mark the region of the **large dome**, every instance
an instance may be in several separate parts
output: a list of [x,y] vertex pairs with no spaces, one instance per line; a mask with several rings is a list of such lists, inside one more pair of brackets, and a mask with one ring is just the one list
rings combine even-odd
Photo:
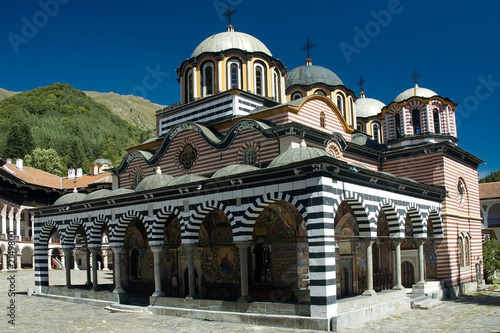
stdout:
[[190,58],[196,57],[206,52],[211,52],[215,53],[234,48],[246,51],[247,52],[261,52],[271,56],[272,55],[268,48],[258,39],[250,35],[240,32],[236,32],[229,26],[228,31],[216,34],[209,37],[199,44],[193,52]]
[[306,64],[306,65],[298,67],[288,72],[285,77],[286,87],[287,89],[295,85],[307,86],[315,84],[321,83],[332,86],[343,85],[343,83],[339,77],[335,73],[328,69],[324,67],[310,64]]
[[429,89],[419,87],[416,83],[415,87],[406,90],[397,96],[394,100],[394,102],[400,102],[415,96],[419,97],[428,98],[438,95],[437,93]]
[[377,115],[377,114],[381,113],[381,109],[385,106],[385,104],[378,100],[371,98],[367,98],[362,95],[362,97],[358,98],[355,103],[356,107],[356,116],[361,118],[365,118]]

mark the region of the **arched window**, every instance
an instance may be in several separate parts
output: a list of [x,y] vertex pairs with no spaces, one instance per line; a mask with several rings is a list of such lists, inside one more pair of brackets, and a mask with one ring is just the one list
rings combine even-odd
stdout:
[[338,92],[337,97],[337,106],[341,112],[341,113],[345,120],[346,117],[345,110],[345,108],[344,97],[340,94]]
[[235,59],[228,61],[228,88],[231,89],[241,89],[241,65],[239,61]]
[[265,69],[263,65],[259,64],[255,64],[254,70],[255,84],[255,93],[259,95],[265,96]]
[[377,142],[381,143],[380,137],[381,138],[380,128],[381,128],[379,123],[377,122],[373,122],[372,125],[372,134],[373,140],[377,141]]
[[325,128],[326,124],[326,119],[325,114],[326,113],[322,112],[320,114],[320,126],[323,128]]
[[358,121],[356,128],[357,130],[363,132],[363,124],[359,122]]
[[460,205],[461,205],[464,203],[465,199],[465,194],[466,196],[465,189],[465,185],[462,179],[461,178],[458,182],[457,187],[457,200]]
[[439,134],[441,133],[440,118],[439,111],[438,109],[434,109],[433,112],[434,131],[434,133]]
[[205,97],[213,94],[214,92],[214,65],[212,62],[208,62],[202,66],[202,93],[203,97]]
[[186,76],[186,102],[188,103],[193,101],[194,99],[194,89],[193,74],[192,70],[189,70]]
[[421,134],[420,114],[420,110],[418,109],[413,109],[412,112],[412,123],[414,131],[414,134]]
[[319,89],[315,91],[314,94],[319,95],[326,96],[326,94],[324,90]]
[[302,93],[300,92],[294,92],[291,97],[291,100],[296,100],[303,97]]
[[464,255],[464,240],[462,236],[463,235],[460,235],[458,240],[459,242],[459,263],[460,267],[464,267],[465,266]]
[[401,122],[400,115],[398,112],[394,117],[395,127],[395,131],[396,139],[401,137],[402,133],[401,132]]
[[469,235],[467,235],[464,240],[464,260],[465,266],[469,266],[471,265],[470,254],[470,240],[468,236]]
[[243,163],[247,165],[256,166],[257,164],[258,155],[256,147],[250,146],[246,148],[243,154]]
[[275,99],[277,102],[281,102],[281,92],[280,79],[278,74],[276,73],[274,73],[274,95]]

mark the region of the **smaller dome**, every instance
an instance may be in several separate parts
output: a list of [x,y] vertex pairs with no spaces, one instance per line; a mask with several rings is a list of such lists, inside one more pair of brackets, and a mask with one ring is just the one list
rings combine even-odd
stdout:
[[98,158],[100,159],[96,159],[93,163],[94,164],[104,164],[113,165],[113,163],[112,162],[108,160],[103,158]]
[[136,192],[148,190],[151,190],[163,187],[167,185],[173,178],[172,176],[164,174],[161,173],[161,170],[158,166],[156,173],[152,175],[146,177],[141,181],[139,183],[135,188]]
[[72,192],[64,195],[57,199],[54,203],[54,205],[65,205],[84,200],[86,196],[85,194],[76,192]]
[[394,100],[394,102],[400,102],[415,96],[419,97],[428,98],[439,95],[437,93],[429,89],[419,87],[418,84],[415,84],[415,87],[406,90],[398,95]]
[[180,176],[173,179],[168,183],[168,186],[172,186],[189,183],[209,179],[206,177],[194,174],[186,174],[181,176]]
[[325,84],[331,86],[343,85],[343,83],[339,77],[333,72],[325,67],[313,65],[309,60],[306,65],[295,68],[288,72],[285,76],[286,89],[295,85],[307,86],[315,84]]
[[102,197],[109,197],[121,195],[123,194],[134,193],[135,191],[131,189],[123,188],[119,188],[115,190],[113,190],[109,192],[105,195]]
[[378,100],[371,98],[366,98],[362,92],[360,99],[359,97],[355,102],[356,108],[356,116],[360,118],[364,118],[374,116],[381,113],[381,109],[386,105]]
[[291,149],[277,156],[269,165],[270,168],[282,166],[296,162],[303,161],[311,159],[322,156],[332,157],[332,155],[325,151],[317,148],[308,147],[301,145],[301,147]]
[[259,168],[255,166],[248,165],[242,164],[233,164],[235,165],[230,165],[223,168],[214,173],[214,175],[210,178],[215,178],[233,175],[252,171],[259,170]]
[[90,193],[85,196],[84,200],[90,200],[102,198],[112,191],[108,189],[101,189]]

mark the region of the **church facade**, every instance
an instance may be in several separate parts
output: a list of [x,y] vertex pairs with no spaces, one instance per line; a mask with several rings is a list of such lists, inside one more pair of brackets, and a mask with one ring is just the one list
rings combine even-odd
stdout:
[[[35,237],[35,280],[37,293],[46,293],[50,285],[47,251],[51,234],[58,232],[67,261],[67,287],[71,286],[71,252],[78,243],[92,254],[92,283],[95,293],[108,289],[122,303],[129,297],[149,298],[151,311],[166,307],[198,309],[198,316],[206,310],[202,301],[213,303],[212,309],[280,318],[293,317],[298,326],[331,330],[340,329],[368,315],[355,314],[356,308],[375,308],[385,302],[393,310],[378,315],[387,315],[410,308],[406,291],[438,298],[474,290],[482,274],[477,264],[482,259],[481,230],[477,168],[482,161],[459,147],[454,112],[457,106],[452,100],[417,85],[404,91],[387,105],[361,93],[359,97],[333,72],[307,59],[306,64],[290,71],[255,37],[237,31],[229,24],[227,31],[207,37],[177,69],[181,101],[157,112],[157,137],[133,148],[114,171],[113,190],[99,190],[86,195],[75,193],[65,195],[52,206],[33,210]],[[98,258],[102,256],[103,238],[112,253],[107,260],[114,273],[114,286],[103,287],[97,280]],[[317,324],[299,324],[308,320]]]

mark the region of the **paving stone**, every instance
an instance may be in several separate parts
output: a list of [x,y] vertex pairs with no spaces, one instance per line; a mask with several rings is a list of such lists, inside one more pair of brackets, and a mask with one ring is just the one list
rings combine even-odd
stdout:
[[[111,313],[105,310],[103,306],[72,303],[34,296],[27,297],[27,287],[34,287],[34,274],[32,270],[22,270],[15,273],[0,271],[0,308],[5,310],[0,310],[0,332],[129,332],[138,331],[142,333],[161,332],[189,333],[194,332],[233,333],[254,332],[265,333],[280,332],[303,333],[316,333],[321,331],[303,330],[261,326],[237,323],[207,321],[144,313]],[[462,333],[469,332],[500,333],[500,291],[478,293],[451,301],[444,301],[441,306],[425,311],[412,310],[387,319],[347,328],[344,332],[362,333],[377,332],[453,332]],[[8,324],[7,309],[11,299],[15,300],[16,309],[15,325]],[[50,271],[51,285],[64,284],[64,271]],[[7,278],[14,273],[16,280],[16,291],[21,292],[12,297],[8,297],[9,283]],[[86,279],[86,271],[72,271],[72,281],[76,284],[83,284]],[[99,279],[105,284],[106,272],[99,272]]]

